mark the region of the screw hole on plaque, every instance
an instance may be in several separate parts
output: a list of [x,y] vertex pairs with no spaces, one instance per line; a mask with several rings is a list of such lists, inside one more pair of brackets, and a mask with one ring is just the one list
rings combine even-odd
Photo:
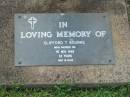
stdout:
[[103,18],[106,18],[106,16],[103,16]]
[[23,16],[18,16],[19,19],[23,18],[21,17]]
[[113,61],[111,59],[107,61],[110,63]]
[[18,64],[22,64],[21,60],[20,62],[19,60]]

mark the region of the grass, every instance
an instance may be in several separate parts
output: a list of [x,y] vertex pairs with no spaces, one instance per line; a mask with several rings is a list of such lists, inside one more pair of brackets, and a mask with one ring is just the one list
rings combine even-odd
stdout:
[[100,87],[87,89],[85,88],[72,87],[68,85],[56,85],[56,86],[48,88],[25,88],[21,86],[15,86],[10,88],[2,87],[0,89],[0,97],[130,97],[130,85],[115,87]]
[[[128,9],[128,19],[130,22],[130,12],[129,11],[130,9]],[[130,0],[127,0],[129,7],[130,5]]]
[[130,5],[130,0],[127,0],[129,5]]
[[128,19],[130,23],[130,12],[128,12]]

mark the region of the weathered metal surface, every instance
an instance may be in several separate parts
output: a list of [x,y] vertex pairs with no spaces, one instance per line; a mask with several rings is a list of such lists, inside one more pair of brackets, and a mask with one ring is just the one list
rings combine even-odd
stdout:
[[112,34],[111,27],[108,14],[104,13],[78,13],[74,14],[70,13],[66,14],[59,14],[53,13],[51,14],[16,14],[15,17],[15,65],[18,66],[23,66],[44,65],[75,65],[96,64],[115,64],[114,55],[113,51]]

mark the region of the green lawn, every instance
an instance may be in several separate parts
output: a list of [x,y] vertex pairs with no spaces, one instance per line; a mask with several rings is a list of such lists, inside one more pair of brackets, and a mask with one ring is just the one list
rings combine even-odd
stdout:
[[[130,12],[128,10],[128,18],[130,22]],[[128,0],[128,4],[130,5],[130,0]],[[130,9],[129,8],[129,10],[130,10]]]
[[129,5],[130,5],[130,0],[127,0]]
[[115,87],[99,87],[94,89],[94,88],[87,89],[85,88],[71,87],[67,85],[56,85],[56,86],[49,88],[25,88],[21,86],[15,86],[11,88],[6,89],[8,88],[2,87],[0,89],[0,97],[130,97],[130,85]]

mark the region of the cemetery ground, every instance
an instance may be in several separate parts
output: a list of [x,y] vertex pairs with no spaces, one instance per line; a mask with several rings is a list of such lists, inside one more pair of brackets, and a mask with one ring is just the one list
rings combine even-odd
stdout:
[[[24,86],[20,85],[15,85],[10,87],[2,86],[0,88],[0,97],[130,97],[130,84],[117,86],[99,86],[95,88],[80,88],[76,86],[70,86],[66,84],[64,85],[56,85],[52,87],[40,88],[25,88]],[[129,4],[128,6],[128,16],[130,22],[130,6]],[[130,0],[128,0],[128,2],[130,5]]]

